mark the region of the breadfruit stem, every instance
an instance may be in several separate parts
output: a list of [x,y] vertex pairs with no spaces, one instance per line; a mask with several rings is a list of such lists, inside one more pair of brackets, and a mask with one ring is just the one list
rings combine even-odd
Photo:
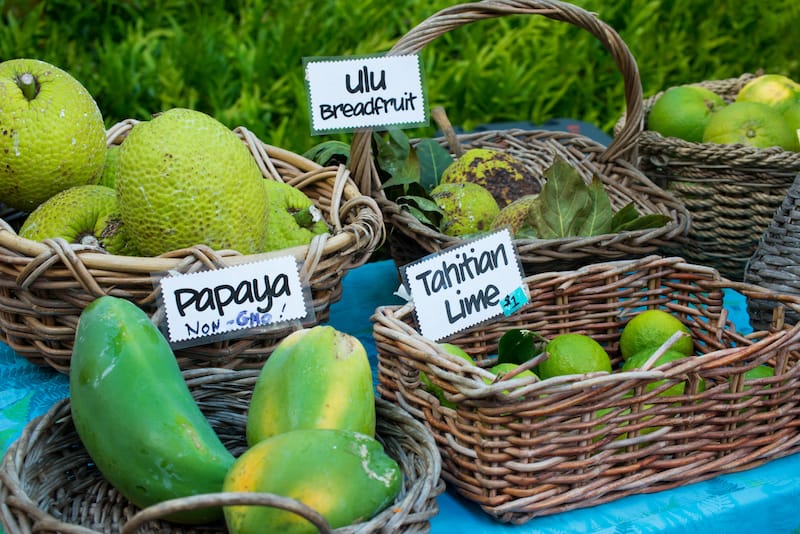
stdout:
[[441,106],[437,106],[431,109],[431,115],[439,128],[443,133],[451,151],[456,157],[460,157],[464,154],[464,150],[451,123],[450,122],[443,107]]
[[39,92],[40,86],[35,76],[34,77],[31,73],[25,72],[16,77],[16,83],[21,90],[25,98],[29,101],[31,101],[35,99]]
[[300,227],[307,228],[311,227],[313,224],[321,219],[321,214],[319,209],[316,206],[312,205],[297,211],[292,214],[296,222]]

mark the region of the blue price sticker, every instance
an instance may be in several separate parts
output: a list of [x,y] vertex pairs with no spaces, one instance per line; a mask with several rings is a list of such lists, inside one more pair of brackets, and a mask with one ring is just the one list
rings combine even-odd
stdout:
[[529,301],[528,297],[522,287],[518,287],[502,299],[501,304],[502,309],[505,316],[510,316]]

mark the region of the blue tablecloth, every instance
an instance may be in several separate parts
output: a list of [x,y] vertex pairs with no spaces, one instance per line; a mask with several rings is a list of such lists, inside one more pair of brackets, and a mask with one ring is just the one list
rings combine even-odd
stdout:
[[[432,520],[432,533],[462,532],[471,534],[493,533],[679,533],[690,532],[741,533],[758,532],[781,533],[800,532],[800,517],[797,513],[797,499],[800,494],[800,455],[792,455],[747,471],[721,476],[711,480],[653,494],[632,496],[598,506],[537,518],[519,526],[497,523],[473,504],[448,491],[439,498],[440,513]],[[55,401],[68,396],[67,377],[49,370],[35,367],[9,349],[6,345],[0,344],[0,442],[4,450],[19,436],[26,422],[46,411]],[[345,275],[342,301],[332,305],[329,324],[359,338],[365,346],[374,364],[376,351],[369,317],[376,306],[401,302],[393,294],[398,285],[397,273],[391,260],[367,264]],[[746,329],[747,319],[744,298],[730,291],[726,296],[726,307],[741,329]]]

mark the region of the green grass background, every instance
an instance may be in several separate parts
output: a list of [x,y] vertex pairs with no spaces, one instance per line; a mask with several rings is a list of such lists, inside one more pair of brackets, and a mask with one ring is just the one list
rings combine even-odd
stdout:
[[[125,118],[147,119],[152,113],[179,106],[205,111],[231,127],[244,125],[265,141],[300,153],[325,138],[350,139],[346,134],[324,137],[311,137],[301,58],[382,53],[427,16],[457,1],[439,0],[354,1],[350,0],[259,0],[231,1],[135,0],[87,2],[83,0],[1,0],[0,60],[31,56],[60,66],[81,81],[94,96],[109,126]],[[600,43],[582,29],[541,17],[520,15],[478,22],[459,27],[427,46],[422,53],[431,105],[444,105],[453,124],[469,129],[479,124],[502,121],[542,122],[552,118],[569,117],[594,123],[610,134],[624,107],[621,75]],[[733,77],[760,69],[800,79],[800,44],[795,29],[800,26],[800,3],[795,0],[619,0],[574,0],[618,30],[638,61],[645,97],[676,84]],[[431,128],[409,131],[411,137],[432,134]]]

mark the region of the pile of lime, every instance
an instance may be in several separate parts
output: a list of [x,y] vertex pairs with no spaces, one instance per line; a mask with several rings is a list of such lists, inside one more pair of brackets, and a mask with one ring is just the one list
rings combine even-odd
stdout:
[[800,151],[800,84],[786,76],[772,73],[758,76],[743,85],[732,102],[728,102],[710,89],[700,85],[684,85],[672,87],[660,94],[647,114],[647,128],[666,137],[673,137],[696,143],[739,144],[760,148],[776,146],[789,151]]

